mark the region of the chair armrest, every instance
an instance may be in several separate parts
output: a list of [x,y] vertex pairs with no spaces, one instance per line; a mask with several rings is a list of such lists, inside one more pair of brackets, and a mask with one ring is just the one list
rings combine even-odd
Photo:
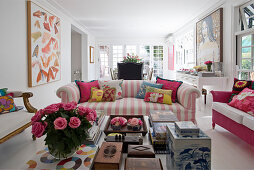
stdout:
[[57,90],[56,95],[60,98],[62,102],[66,103],[74,101],[78,103],[80,99],[80,92],[78,87],[75,82],[73,82],[71,83],[61,87]]
[[228,103],[229,100],[232,94],[232,92],[230,91],[211,91],[211,93],[213,97],[213,102],[215,102]]
[[28,112],[32,113],[36,113],[37,111],[37,109],[32,106],[29,101],[29,98],[33,96],[33,93],[31,92],[13,91],[7,91],[7,93],[13,93],[13,98],[17,98],[22,97],[23,99],[23,101],[24,105]]
[[177,98],[179,103],[184,107],[188,109],[195,109],[196,103],[196,99],[200,97],[201,94],[199,90],[196,88],[190,85],[183,83],[178,89],[177,94]]
[[24,104],[28,112],[32,113],[36,113],[37,111],[37,109],[32,106],[29,101],[29,98],[33,96],[33,93],[29,92],[24,92],[22,95]]

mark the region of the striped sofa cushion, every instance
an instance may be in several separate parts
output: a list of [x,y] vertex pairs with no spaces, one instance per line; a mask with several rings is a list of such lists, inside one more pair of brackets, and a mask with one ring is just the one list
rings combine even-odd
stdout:
[[67,103],[70,102],[74,101],[78,103],[80,98],[80,94],[79,89],[75,82],[71,82],[73,83],[70,83],[66,85],[61,87],[57,90],[56,94],[60,99],[61,97],[61,102]]
[[80,105],[94,109],[99,110],[104,110],[104,112],[108,115],[149,115],[150,110],[170,110],[178,116],[176,117],[180,120],[186,120],[195,121],[195,116],[193,116],[192,111],[192,110],[185,109],[183,106],[178,103],[174,103],[171,105],[162,104],[156,103],[144,102],[144,100],[143,99],[131,98],[122,98],[124,99],[117,100],[114,102],[98,102],[88,103],[90,102],[81,103]]
[[123,98],[130,97],[136,97],[137,94],[139,90],[141,85],[142,85],[143,81],[144,80],[124,80],[122,86],[122,94]]

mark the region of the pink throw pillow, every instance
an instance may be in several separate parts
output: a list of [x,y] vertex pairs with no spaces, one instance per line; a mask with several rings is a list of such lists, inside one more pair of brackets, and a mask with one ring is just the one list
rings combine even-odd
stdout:
[[177,91],[179,87],[180,87],[183,82],[181,81],[170,80],[159,78],[161,77],[157,77],[156,79],[156,83],[161,84],[163,84],[162,89],[172,90],[172,96],[171,94],[172,101],[174,104],[177,100]]
[[77,86],[79,87],[80,93],[80,98],[79,103],[87,102],[89,99],[91,95],[91,88],[94,87],[98,88],[99,90],[99,84],[97,79],[96,81],[88,82],[86,82],[76,81]]
[[238,95],[234,96],[231,102],[227,104],[233,107],[248,113],[253,116],[254,116],[254,90],[248,89],[250,88],[246,88],[242,90]]

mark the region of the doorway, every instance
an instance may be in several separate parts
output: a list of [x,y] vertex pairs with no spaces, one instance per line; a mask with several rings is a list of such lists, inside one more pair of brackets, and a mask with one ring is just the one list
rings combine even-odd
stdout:
[[73,29],[72,28],[71,35],[71,80],[72,82],[76,80],[81,80],[82,76],[82,35]]

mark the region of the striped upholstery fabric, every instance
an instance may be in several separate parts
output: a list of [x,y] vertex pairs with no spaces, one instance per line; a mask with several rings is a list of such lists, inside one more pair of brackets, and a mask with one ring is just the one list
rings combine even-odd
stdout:
[[144,80],[124,80],[122,86],[122,94],[123,98],[130,97],[136,97],[137,94],[139,90],[141,85],[142,85],[143,81]]
[[[196,98],[200,97],[200,93],[198,89],[194,88],[194,87],[183,83],[178,89],[177,96],[179,103],[174,103],[170,105],[155,103],[146,102],[142,99],[133,98],[136,96],[143,81],[141,80],[124,80],[122,87],[123,91],[123,99],[117,100],[114,102],[95,102],[91,103],[87,102],[83,103],[80,103],[80,105],[89,107],[93,109],[104,110],[107,115],[149,115],[149,110],[170,110],[176,114],[178,119],[182,121],[191,121],[195,122]],[[69,102],[74,101],[78,102],[80,97],[79,90],[75,83],[71,83],[61,87],[57,91],[57,96],[62,99],[62,102]]]
[[193,118],[192,111],[193,110],[188,110],[178,103],[174,103],[171,105],[162,104],[156,103],[146,102],[145,103],[143,99],[131,98],[122,98],[124,99],[117,100],[114,102],[98,102],[88,103],[90,102],[81,103],[80,105],[94,109],[99,110],[104,110],[104,112],[108,115],[149,115],[149,111],[152,110],[170,110],[176,114],[178,119],[181,120],[191,120],[191,121],[195,120],[195,115]]
[[67,103],[72,101],[76,101],[78,103],[80,98],[80,94],[79,89],[75,82],[73,82],[71,83],[61,87],[57,90],[56,95],[60,98],[62,102]]

